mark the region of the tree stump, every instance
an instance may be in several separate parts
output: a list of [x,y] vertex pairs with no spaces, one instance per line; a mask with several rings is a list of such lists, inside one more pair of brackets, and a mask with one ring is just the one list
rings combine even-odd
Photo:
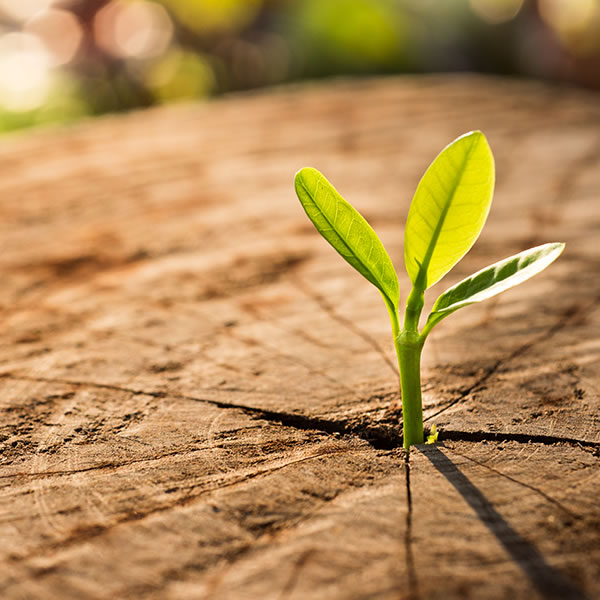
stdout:
[[[600,221],[600,104],[596,95],[537,84],[476,77],[438,76],[329,83],[233,97],[206,104],[163,108],[6,138],[0,144],[1,235],[0,474],[0,587],[2,599],[411,599],[596,598],[600,596],[599,421],[600,290],[598,240]],[[441,430],[438,444],[402,451],[397,371],[387,313],[377,291],[344,263],[313,229],[294,195],[293,174],[304,165],[318,167],[373,225],[402,274],[404,225],[415,184],[436,154],[455,137],[474,128],[485,131],[497,161],[497,189],[488,224],[471,252],[426,299],[426,309],[448,285],[492,262],[546,241],[566,241],[565,254],[542,275],[490,302],[461,310],[435,329],[424,350],[424,419]],[[401,276],[401,300],[409,292],[408,278]]]

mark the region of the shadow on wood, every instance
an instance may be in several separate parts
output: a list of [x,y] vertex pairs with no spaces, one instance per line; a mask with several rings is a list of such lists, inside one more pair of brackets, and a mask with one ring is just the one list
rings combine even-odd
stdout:
[[590,600],[585,594],[559,572],[549,565],[534,544],[527,541],[508,523],[483,494],[457,467],[441,450],[440,446],[429,445],[416,447],[460,494],[474,511],[485,526],[490,530],[534,586],[546,600]]

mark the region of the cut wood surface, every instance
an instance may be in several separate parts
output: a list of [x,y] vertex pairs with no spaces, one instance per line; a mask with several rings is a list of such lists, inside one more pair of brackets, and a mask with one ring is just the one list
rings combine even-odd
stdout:
[[[325,83],[228,98],[206,104],[163,108],[4,138],[0,143],[0,318],[0,597],[4,599],[258,599],[592,599],[600,597],[600,276],[600,100],[596,95],[532,83],[454,76]],[[397,371],[387,313],[378,291],[350,268],[317,234],[294,196],[293,175],[302,166],[316,166],[376,228],[399,272],[402,303],[410,288],[403,267],[403,230],[411,197],[422,173],[443,146],[472,128],[485,131],[497,161],[495,202],[480,240],[454,271],[428,293],[426,309],[444,288],[488,264],[545,241],[566,241],[565,254],[543,274],[491,301],[456,312],[435,329],[424,350],[423,375],[425,420],[441,429],[439,444],[402,451]]]

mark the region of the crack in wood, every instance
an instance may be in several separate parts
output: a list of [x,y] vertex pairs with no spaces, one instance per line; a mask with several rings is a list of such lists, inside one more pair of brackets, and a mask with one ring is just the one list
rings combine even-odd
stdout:
[[407,600],[420,600],[419,585],[415,565],[413,550],[412,521],[413,517],[413,509],[412,494],[410,476],[410,451],[405,454],[405,478],[406,486],[407,508],[405,524],[405,531],[404,542],[408,584],[408,593]]
[[337,313],[331,305],[326,301],[324,297],[311,288],[306,282],[296,276],[290,281],[294,286],[306,296],[315,302],[322,311],[349,331],[360,338],[368,344],[381,356],[384,361],[390,368],[396,377],[399,378],[398,368],[394,364],[380,344],[369,334],[358,326],[352,321]]
[[571,306],[566,309],[555,324],[550,327],[546,332],[527,342],[517,348],[507,356],[499,359],[490,367],[470,386],[463,391],[443,408],[436,412],[424,418],[424,422],[430,421],[444,412],[460,403],[489,380],[495,374],[496,374],[503,364],[507,363],[524,354],[534,347],[550,339],[582,314],[586,314],[590,307],[595,306],[598,300],[596,297],[592,302],[577,306]]
[[320,376],[344,390],[353,396],[357,396],[355,390],[348,386],[343,382],[333,377],[323,370],[296,356],[282,351],[278,348],[269,345],[256,338],[245,336],[226,328],[227,335],[245,344],[250,347],[259,347],[277,357],[297,366],[299,366],[306,370],[311,374]]
[[100,389],[104,389],[137,395],[144,395],[157,398],[170,398],[205,403],[223,409],[229,409],[238,410],[253,417],[258,418],[303,430],[314,430],[326,433],[355,434],[371,444],[376,449],[393,449],[401,445],[402,441],[401,435],[391,435],[387,433],[383,436],[380,426],[366,426],[357,431],[358,426],[350,424],[343,420],[332,420],[253,407],[235,403],[231,403],[205,398],[201,398],[185,395],[140,390],[112,384],[106,384],[95,382],[79,381],[56,378],[34,377],[9,373],[0,373],[0,379],[20,380],[70,385],[76,387],[90,387]]
[[[515,145],[533,153],[540,166],[537,181],[521,167],[498,183],[508,182],[507,199],[518,186],[530,200],[522,206],[531,212],[534,238],[556,223],[568,243],[572,243],[565,269],[571,274],[559,283],[585,302],[594,294],[590,248],[593,238],[593,168],[598,165],[598,143],[594,144],[590,124],[598,120],[598,104],[593,98],[536,85],[512,91],[508,82],[462,81],[450,82],[419,78],[408,82],[370,85],[351,85],[304,96],[295,92],[283,101],[265,99],[253,104],[259,124],[264,120],[290,130],[287,135],[254,136],[254,129],[246,136],[223,136],[223,125],[234,119],[233,129],[248,120],[239,99],[209,114],[194,116],[193,111],[169,112],[157,127],[153,116],[135,116],[115,123],[119,127],[129,127],[127,138],[133,140],[118,161],[110,160],[102,167],[103,153],[111,150],[115,124],[107,124],[52,138],[52,151],[45,140],[31,140],[5,151],[10,164],[18,167],[5,183],[8,197],[18,199],[5,205],[8,221],[16,226],[10,230],[10,250],[3,260],[8,276],[3,312],[14,330],[14,343],[5,344],[1,370],[52,376],[52,363],[60,377],[97,380],[101,383],[64,381],[60,384],[4,384],[8,436],[0,443],[10,451],[1,458],[12,461],[11,444],[16,444],[14,454],[25,462],[14,461],[4,472],[33,468],[32,477],[58,477],[51,486],[39,486],[34,497],[21,499],[19,492],[36,488],[38,482],[18,481],[13,491],[11,479],[2,478],[7,506],[12,502],[6,522],[6,554],[14,547],[16,556],[40,549],[42,556],[11,569],[10,561],[4,565],[9,573],[3,574],[10,587],[7,596],[41,590],[49,595],[77,595],[78,591],[131,597],[172,595],[188,589],[211,597],[210,574],[230,562],[232,576],[214,595],[222,598],[237,595],[286,597],[319,596],[322,581],[326,589],[342,595],[406,598],[409,583],[411,597],[437,595],[458,598],[469,593],[501,596],[509,587],[517,596],[535,592],[510,564],[497,569],[488,568],[500,554],[520,566],[544,597],[580,597],[578,590],[563,587],[550,568],[562,569],[592,597],[599,574],[594,562],[593,465],[598,461],[582,454],[591,451],[600,457],[600,437],[597,433],[598,420],[595,414],[598,398],[592,382],[597,374],[596,352],[591,325],[598,323],[588,315],[589,326],[573,328],[573,335],[565,332],[525,354],[529,346],[515,347],[546,332],[559,315],[555,308],[548,308],[549,315],[535,319],[540,328],[532,331],[524,320],[520,337],[507,340],[508,352],[495,350],[493,337],[482,352],[492,359],[484,363],[474,358],[480,371],[469,371],[469,379],[460,378],[459,387],[437,395],[440,377],[432,378],[434,390],[427,413],[444,413],[449,430],[442,429],[440,451],[452,459],[454,447],[476,457],[458,460],[477,477],[471,484],[442,459],[437,462],[455,488],[445,484],[421,498],[420,484],[427,487],[437,474],[428,462],[421,473],[420,448],[410,453],[410,463],[401,449],[402,435],[397,412],[384,408],[393,398],[377,398],[372,373],[387,374],[398,398],[397,368],[391,345],[367,326],[369,322],[356,319],[360,311],[343,311],[327,296],[319,296],[322,287],[313,280],[307,295],[298,290],[299,302],[277,310],[279,324],[269,320],[270,308],[263,308],[264,322],[237,329],[294,356],[275,359],[268,347],[252,349],[225,338],[217,344],[222,329],[246,302],[278,301],[278,292],[287,297],[294,279],[307,273],[301,268],[294,273],[294,263],[307,259],[312,253],[298,254],[313,243],[302,238],[297,214],[285,204],[276,206],[277,226],[270,227],[263,217],[284,184],[289,189],[289,178],[277,175],[314,141],[303,135],[302,122],[313,122],[318,112],[320,142],[324,142],[327,156],[340,156],[367,169],[375,156],[382,169],[392,166],[403,153],[403,142],[411,138],[410,123],[428,124],[431,140],[444,137],[460,124],[473,120],[471,104],[498,146],[499,171],[509,172],[524,155],[513,151]],[[555,379],[539,380],[524,390],[533,397],[522,402],[540,410],[542,432],[559,433],[555,436],[466,430],[464,409],[473,406],[485,385],[490,388],[506,376],[511,402],[496,408],[500,430],[521,431],[534,430],[531,425],[510,423],[511,412],[522,405],[514,379],[535,378],[541,372],[554,372],[570,353],[577,353],[572,360],[581,365],[582,385],[568,390],[565,377],[560,380],[560,391],[552,392]],[[563,495],[560,481],[551,486],[546,479],[533,482],[575,509],[581,508],[584,521],[574,530],[565,529],[566,518],[554,507],[561,504],[527,483],[534,460],[519,466],[488,460],[480,452],[486,449],[494,455],[499,443],[511,440],[510,453],[537,455],[537,459],[553,456],[564,462],[559,473],[574,474],[569,480],[569,495]],[[258,381],[251,370],[259,360],[270,360],[305,381],[314,394],[294,406],[290,401],[295,392],[258,389]],[[431,498],[440,513],[431,522],[474,524],[478,516],[508,552],[498,552],[497,544],[487,530],[472,536],[475,548],[452,543],[434,530],[421,532],[422,513],[431,511]],[[372,521],[359,513],[364,507],[351,496],[352,487],[377,476],[394,478],[393,495],[388,496],[390,504],[408,512],[389,513],[376,493],[365,508],[378,506],[382,514]],[[356,387],[343,373],[330,370],[314,354],[325,355],[326,342],[317,324],[338,332],[332,339],[343,340],[336,351],[341,362],[353,345],[360,356],[353,362],[354,378],[371,387]],[[141,440],[153,442],[142,449],[120,440],[124,451],[111,445],[126,436],[116,433],[122,405],[144,405]],[[171,384],[162,372],[165,357],[180,358],[188,345],[195,352],[197,342],[207,340],[205,354],[188,367],[184,359],[181,371],[187,381]],[[197,435],[193,427],[172,431],[189,414],[199,415],[203,424],[207,418],[222,419],[215,431],[227,427],[227,437]],[[324,531],[323,525],[348,528],[357,552],[351,563],[339,560],[329,548],[335,547],[337,530]],[[383,221],[391,215],[402,221],[403,210],[393,198],[396,192],[383,181],[377,191],[383,204],[375,209],[374,218]],[[149,266],[132,279],[126,269],[95,281],[94,273],[101,273],[114,254],[115,260],[147,260]],[[183,164],[168,181],[156,167],[164,158],[145,151],[149,131],[171,163]],[[303,480],[313,478],[313,471],[327,475],[334,464],[347,466],[347,475],[309,487],[306,499],[303,486],[296,497],[294,483],[304,486]],[[223,460],[207,473],[196,451],[210,445],[231,457],[231,466]],[[202,373],[218,377],[217,360],[228,361],[219,367],[230,370],[237,366],[240,375],[213,389],[210,381],[201,390]],[[258,203],[236,202],[235,185],[244,187],[251,196],[259,189],[250,178],[258,173],[257,186],[267,179],[271,195],[256,195]],[[24,162],[31,149],[56,158],[58,168],[31,168]],[[415,166],[437,141],[419,146],[411,161],[402,161],[401,181],[411,179]],[[65,415],[68,409],[59,395],[55,401],[49,394],[58,391],[73,394],[79,403],[62,423],[54,424],[56,410]],[[81,190],[88,186],[90,172],[99,191],[82,210],[72,211]],[[513,217],[508,203],[489,238],[503,246],[502,235]],[[119,339],[122,331],[134,334],[145,331],[156,340],[174,340],[174,347],[132,338],[124,348]],[[81,535],[82,545],[43,554],[46,545],[71,536]],[[531,293],[510,310],[513,319],[527,319],[526,312],[536,304]],[[202,512],[197,522],[188,521],[184,510],[172,503],[178,499],[191,503],[204,494],[210,494],[193,506],[193,513]],[[232,156],[242,176],[239,182],[218,183],[218,175],[229,169]],[[357,453],[319,459],[310,456],[318,449],[352,448]],[[302,456],[312,461],[269,476],[266,470]],[[196,136],[186,132],[201,129],[212,152],[199,158]],[[561,518],[548,527],[536,522],[536,506]],[[48,244],[30,249],[30,239],[59,239],[63,230],[70,234],[55,248]],[[270,494],[277,485],[284,486],[277,502],[286,503],[286,508],[272,515]],[[44,522],[57,509],[79,508],[82,513]],[[256,162],[276,155],[282,164],[256,171]],[[104,590],[97,586],[112,559],[116,567]],[[512,496],[525,499],[524,506],[509,506],[501,493],[502,488]],[[299,322],[283,315],[298,305],[298,317],[311,326],[306,333]],[[66,480],[48,469],[61,469],[64,476],[98,469],[102,471]],[[32,281],[29,267],[42,261],[45,265],[38,281]],[[347,495],[346,501],[327,506],[327,498],[338,490]],[[382,528],[391,529],[389,539],[395,543],[386,548],[377,537]],[[171,503],[174,512],[159,514],[139,525],[125,525],[155,514],[147,509],[170,510]],[[206,532],[212,518],[223,519],[223,532]],[[54,265],[46,264],[45,248],[64,257]],[[558,418],[568,400],[567,418],[555,432],[552,420]],[[476,490],[477,480],[489,485],[490,500],[500,498],[501,505],[485,500],[486,489]],[[146,327],[147,314],[164,316],[166,322]],[[407,460],[406,502],[402,488],[402,460]],[[160,262],[156,257],[184,253],[180,260]],[[413,582],[409,582],[405,571],[409,560],[416,571]],[[73,483],[77,483],[82,502],[69,497]],[[122,374],[103,376],[117,360]],[[248,424],[239,430],[239,439],[230,439],[230,427]],[[81,424],[92,432],[71,436],[71,431]],[[359,535],[380,546],[371,555],[368,543],[362,544]],[[361,364],[360,357],[380,361],[378,370],[373,371],[371,362]],[[211,504],[226,507],[219,517],[213,517]],[[116,519],[124,516],[123,527],[109,534]],[[200,238],[187,235],[191,225],[200,227]],[[397,115],[398,101],[410,108],[407,114]],[[110,200],[127,196],[131,201],[123,213],[123,203]],[[138,342],[139,352],[128,361],[132,344]],[[163,235],[154,238],[147,234],[158,225]],[[307,519],[309,527],[295,529],[297,520]],[[307,363],[290,366],[286,361],[297,357]],[[459,344],[457,361],[470,351]],[[381,465],[360,475],[370,461]],[[524,481],[512,478],[489,465],[504,469]],[[160,413],[151,417],[145,409],[159,407]],[[323,552],[311,558],[307,545]],[[221,210],[224,201],[232,204],[233,212]],[[254,427],[265,428],[262,434],[247,434]],[[446,571],[438,569],[446,558],[451,559]],[[363,186],[363,182],[351,178],[348,186]],[[518,372],[523,362],[529,369],[524,377]],[[564,341],[564,352],[549,347]],[[128,480],[131,490],[121,488],[120,480]],[[211,264],[213,250],[223,258]],[[286,340],[297,340],[298,348],[290,348]],[[557,131],[550,128],[554,122],[566,126]],[[434,557],[440,564],[427,564],[427,556]],[[165,457],[165,462],[136,465]],[[484,421],[473,425],[472,429],[485,429]],[[273,446],[254,442],[266,437]],[[541,583],[550,572],[549,589]],[[209,328],[213,313],[220,322]],[[350,272],[340,278],[340,282],[350,282]],[[45,360],[36,358],[43,352],[52,352]],[[518,227],[513,235],[517,236],[529,230]],[[70,218],[78,226],[64,229]],[[76,373],[79,364],[85,364],[85,373]],[[62,311],[63,304],[73,311],[73,316]],[[232,225],[228,215],[235,213],[238,218]],[[542,146],[549,141],[555,143],[557,149]],[[29,521],[12,523],[25,514]],[[556,283],[562,267],[552,273]],[[341,556],[354,550],[340,547]],[[168,322],[177,308],[176,323]],[[424,450],[436,461],[435,450]],[[368,569],[370,560],[377,561],[375,569]],[[162,201],[163,196],[173,199],[168,206]],[[259,594],[253,585],[263,580]],[[176,536],[189,523],[186,535]],[[334,384],[322,376],[338,377]],[[438,98],[451,99],[442,107]],[[551,363],[542,363],[548,355],[554,358]],[[369,594],[374,578],[377,589]],[[234,363],[230,349],[239,355]],[[269,326],[276,336],[269,340]],[[129,378],[129,374],[137,372],[140,378]],[[47,210],[54,194],[57,201]],[[448,506],[457,512],[444,514]],[[431,570],[431,582],[423,567]],[[322,373],[309,369],[313,363]],[[190,129],[190,120],[200,126]],[[552,448],[543,445],[570,444]],[[148,374],[146,378],[138,370],[143,368]],[[128,478],[136,470],[138,479]],[[535,543],[542,542],[538,555]],[[250,478],[265,476],[248,484]],[[430,425],[436,415],[427,416]],[[394,373],[394,380],[387,371],[389,367]],[[277,263],[278,251],[284,259]],[[455,494],[459,491],[467,505]],[[388,587],[388,579],[398,587]],[[443,503],[446,494],[452,502]],[[222,492],[217,490],[240,484]],[[272,566],[274,577],[267,576]],[[295,115],[289,120],[290,107]],[[72,368],[63,370],[58,363]],[[359,108],[377,106],[377,110]],[[60,336],[68,328],[69,336]],[[402,559],[403,549],[409,558]],[[502,354],[511,355],[498,361]]]
[[[96,471],[109,470],[115,470],[127,467],[136,464],[153,462],[177,456],[184,456],[204,451],[213,447],[209,441],[209,445],[193,448],[177,449],[172,451],[148,457],[118,462],[109,462],[76,469],[33,472],[19,472],[8,474],[0,475],[0,480],[5,479],[37,479],[51,477],[61,477]],[[231,434],[240,431],[247,431],[256,427],[245,427],[227,432]],[[133,441],[139,442],[138,439]]]
[[485,431],[465,431],[444,429],[439,432],[439,441],[449,440],[453,441],[474,442],[490,441],[497,442],[506,442],[511,441],[526,444],[533,443],[545,445],[549,445],[564,444],[583,449],[590,448],[600,452],[600,441],[592,441],[575,438],[542,434],[533,434]]
[[71,380],[67,379],[24,375],[10,372],[0,373],[0,379],[4,379],[16,381],[28,381],[44,383],[59,384],[69,385],[75,387],[88,387],[122,392],[137,395],[144,395],[157,398],[163,398],[167,396],[166,392],[155,392],[138,390],[114,384],[109,384],[97,382]]
[[[243,484],[256,478],[269,475],[300,463],[323,458],[328,456],[349,453],[357,450],[350,448],[343,448],[332,450],[326,450],[294,459],[278,465],[255,471],[227,482],[206,486],[200,491],[183,497],[171,502],[160,504],[146,510],[133,511],[116,518],[112,523],[91,525],[77,530],[69,536],[55,542],[47,544],[25,555],[11,557],[12,562],[23,562],[49,553],[58,550],[62,550],[101,536],[119,526],[143,520],[149,517],[175,509],[193,504],[198,500],[215,492]],[[192,490],[199,486],[191,486],[187,489]]]
[[452,447],[451,452],[468,460],[516,484],[532,491],[540,496],[550,503],[557,507],[572,519],[575,520],[579,520],[583,518],[582,516],[572,511],[557,500],[553,498],[538,488],[528,483],[519,480],[483,462],[477,460],[453,448]]
[[[208,404],[222,409],[237,410],[252,417],[300,430],[320,431],[329,434],[353,435],[368,443],[376,450],[392,450],[403,446],[401,427],[398,431],[385,427],[380,423],[357,423],[342,419],[337,420],[272,410],[192,396],[139,390],[110,384],[77,381],[54,378],[32,377],[7,373],[0,373],[0,378],[51,383],[57,383],[79,387],[91,387],[159,398],[171,398]],[[561,436],[504,432],[467,431],[444,429],[440,433],[440,440],[446,440],[470,442],[491,441],[499,442],[512,441],[525,444],[532,443],[551,445],[562,443],[583,448],[590,448],[600,452],[600,442]]]
[[244,305],[243,308],[248,313],[257,321],[267,323],[283,332],[296,336],[313,345],[330,351],[338,348],[338,346],[313,336],[303,329],[296,327],[289,327],[287,326],[279,320],[275,320],[272,314],[270,314],[266,317],[262,314],[262,310],[254,306],[248,305]]
[[[206,593],[207,598],[217,592],[219,586],[228,573],[235,567],[236,561],[243,559],[252,551],[264,549],[266,547],[272,547],[273,543],[281,537],[288,538],[291,532],[308,521],[323,509],[327,505],[348,493],[356,492],[357,486],[353,484],[336,494],[320,498],[323,502],[315,508],[301,514],[294,518],[278,524],[276,528],[270,528],[259,536],[252,543],[247,543],[226,555],[219,556],[215,561],[218,570],[210,576],[208,587],[210,591]],[[296,571],[291,574],[281,591],[281,598],[290,595],[298,582],[297,576],[301,570],[318,551],[308,548],[297,560],[294,566]],[[166,577],[162,584],[154,584],[150,590],[156,593],[161,592],[169,582]],[[185,565],[174,573],[177,580],[189,567]],[[372,482],[363,484],[357,487],[370,487],[378,482],[377,480]]]
[[420,446],[419,451],[425,456],[436,470],[444,476],[471,508],[479,519],[495,537],[510,557],[515,562],[542,597],[548,600],[588,600],[587,596],[577,586],[551,565],[547,563],[543,555],[534,544],[520,535],[492,504],[478,487],[474,485],[442,451],[438,445]]

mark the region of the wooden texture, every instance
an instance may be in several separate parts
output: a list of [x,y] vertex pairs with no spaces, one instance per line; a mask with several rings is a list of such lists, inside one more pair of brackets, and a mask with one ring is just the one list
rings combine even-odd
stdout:
[[[407,599],[522,598],[591,599],[600,597],[600,431],[600,253],[600,103],[597,96],[530,83],[471,77],[428,77],[333,83],[230,98],[203,105],[164,108],[6,138],[0,144],[0,319],[0,596],[4,599]],[[491,262],[545,241],[566,241],[566,253],[542,275],[492,301],[458,311],[432,332],[423,356],[424,418],[441,429],[440,444],[420,447],[407,457],[401,447],[397,376],[386,309],[378,293],[327,246],[306,219],[293,192],[293,174],[303,165],[317,166],[375,227],[400,272],[401,301],[410,290],[402,266],[402,233],[411,196],[422,173],[443,145],[471,128],[485,131],[497,160],[497,190],[487,227],[472,251],[429,296]]]

